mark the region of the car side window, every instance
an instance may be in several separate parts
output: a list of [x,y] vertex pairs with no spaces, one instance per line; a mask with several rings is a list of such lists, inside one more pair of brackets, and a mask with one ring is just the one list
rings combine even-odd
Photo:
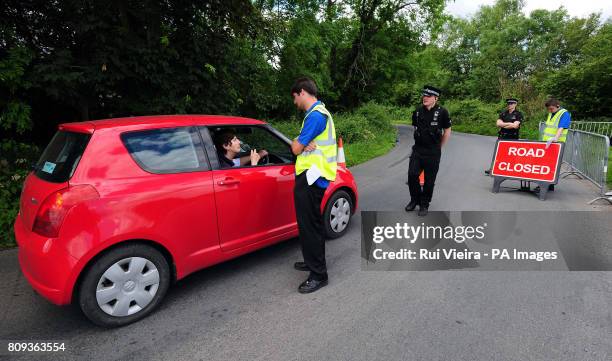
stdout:
[[[223,149],[219,149],[218,138],[228,133],[234,135],[240,142],[240,152],[235,155],[234,159],[250,155],[250,150],[255,149],[259,152],[264,150],[269,154],[262,158],[257,166],[290,164],[294,163],[294,157],[289,144],[271,131],[267,126],[209,126],[208,128],[213,142],[217,144],[215,154],[219,159],[224,152]],[[251,166],[249,161],[246,166]]]
[[162,174],[201,171],[210,169],[202,148],[200,135],[194,127],[177,127],[151,130],[128,132],[121,135],[121,139],[132,157],[143,170],[153,173],[160,173]]

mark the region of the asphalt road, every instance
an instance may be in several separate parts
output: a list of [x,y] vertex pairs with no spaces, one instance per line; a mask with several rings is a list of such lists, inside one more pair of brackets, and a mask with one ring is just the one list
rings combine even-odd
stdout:
[[[68,348],[65,352],[46,356],[50,359],[129,360],[494,360],[610,360],[612,356],[612,272],[469,272],[447,271],[415,272],[366,272],[360,270],[360,218],[357,214],[348,233],[342,238],[328,242],[326,250],[331,284],[314,294],[302,295],[295,290],[307,274],[292,269],[292,263],[301,258],[297,240],[291,240],[191,275],[174,286],[159,309],[147,319],[120,329],[108,330],[93,326],[74,308],[53,306],[34,293],[19,272],[15,250],[0,252],[0,340],[63,340]],[[531,194],[507,190],[498,194],[490,193],[492,179],[481,174],[489,164],[494,138],[455,133],[444,153],[431,210],[601,210],[609,213],[612,207],[586,205],[596,194],[596,189],[585,181],[565,178],[544,203]],[[401,210],[408,201],[406,178],[411,132],[409,127],[400,127],[400,143],[389,154],[353,168],[360,189],[362,210]],[[15,359],[46,359],[43,355],[13,357]]]

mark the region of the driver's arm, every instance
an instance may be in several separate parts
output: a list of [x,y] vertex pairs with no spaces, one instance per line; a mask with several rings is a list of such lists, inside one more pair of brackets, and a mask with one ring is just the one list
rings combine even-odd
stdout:
[[250,164],[250,155],[246,155],[239,158],[240,160],[240,166],[244,166],[248,164]]
[[[240,160],[240,166],[251,165],[252,165],[252,154],[244,156],[243,156],[239,158]],[[265,150],[261,150],[257,152],[259,156],[256,163],[258,163],[260,159],[268,155],[268,152]],[[257,150],[253,150],[251,152],[255,151]]]

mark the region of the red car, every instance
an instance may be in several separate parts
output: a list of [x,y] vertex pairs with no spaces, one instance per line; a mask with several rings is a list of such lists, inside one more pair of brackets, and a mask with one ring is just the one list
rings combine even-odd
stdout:
[[[121,326],[138,320],[150,313],[161,301],[171,283],[201,269],[298,235],[293,199],[294,161],[289,139],[264,122],[241,117],[182,115],[138,117],[62,124],[25,181],[20,201],[20,210],[14,225],[22,272],[35,290],[53,303],[60,305],[76,302],[88,318],[102,326]],[[335,238],[344,234],[357,207],[357,186],[347,167],[339,166],[336,180],[327,189],[321,207],[328,237]],[[217,150],[213,142],[216,133],[230,128],[241,141],[241,151],[247,155],[252,148],[267,150],[268,154],[255,165],[221,168]]]

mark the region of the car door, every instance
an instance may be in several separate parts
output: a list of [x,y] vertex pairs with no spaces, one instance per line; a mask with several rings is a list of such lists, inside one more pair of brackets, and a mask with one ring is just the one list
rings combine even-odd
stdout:
[[[295,230],[296,224],[293,197],[294,173],[294,159],[289,144],[275,134],[267,127],[263,126],[234,126],[230,128],[242,142],[241,147],[245,156],[252,149],[266,149],[269,153],[268,159],[262,159],[259,165],[253,166],[249,165],[220,169],[217,150],[213,144],[214,135],[228,127],[212,127],[202,128],[203,139],[209,144],[206,148],[213,167],[213,182],[215,193],[220,244],[223,251],[230,251]],[[267,160],[267,164],[261,163]]]
[[132,222],[129,227],[157,236],[173,244],[173,250],[182,264],[182,271],[188,273],[209,262],[210,251],[219,247],[212,172],[202,145],[202,141],[198,128],[182,126],[129,132],[121,134],[121,138],[131,157],[145,173],[130,177],[105,180],[107,186],[115,188],[120,198],[122,212],[138,215],[140,221],[135,222],[126,216],[124,222]]

